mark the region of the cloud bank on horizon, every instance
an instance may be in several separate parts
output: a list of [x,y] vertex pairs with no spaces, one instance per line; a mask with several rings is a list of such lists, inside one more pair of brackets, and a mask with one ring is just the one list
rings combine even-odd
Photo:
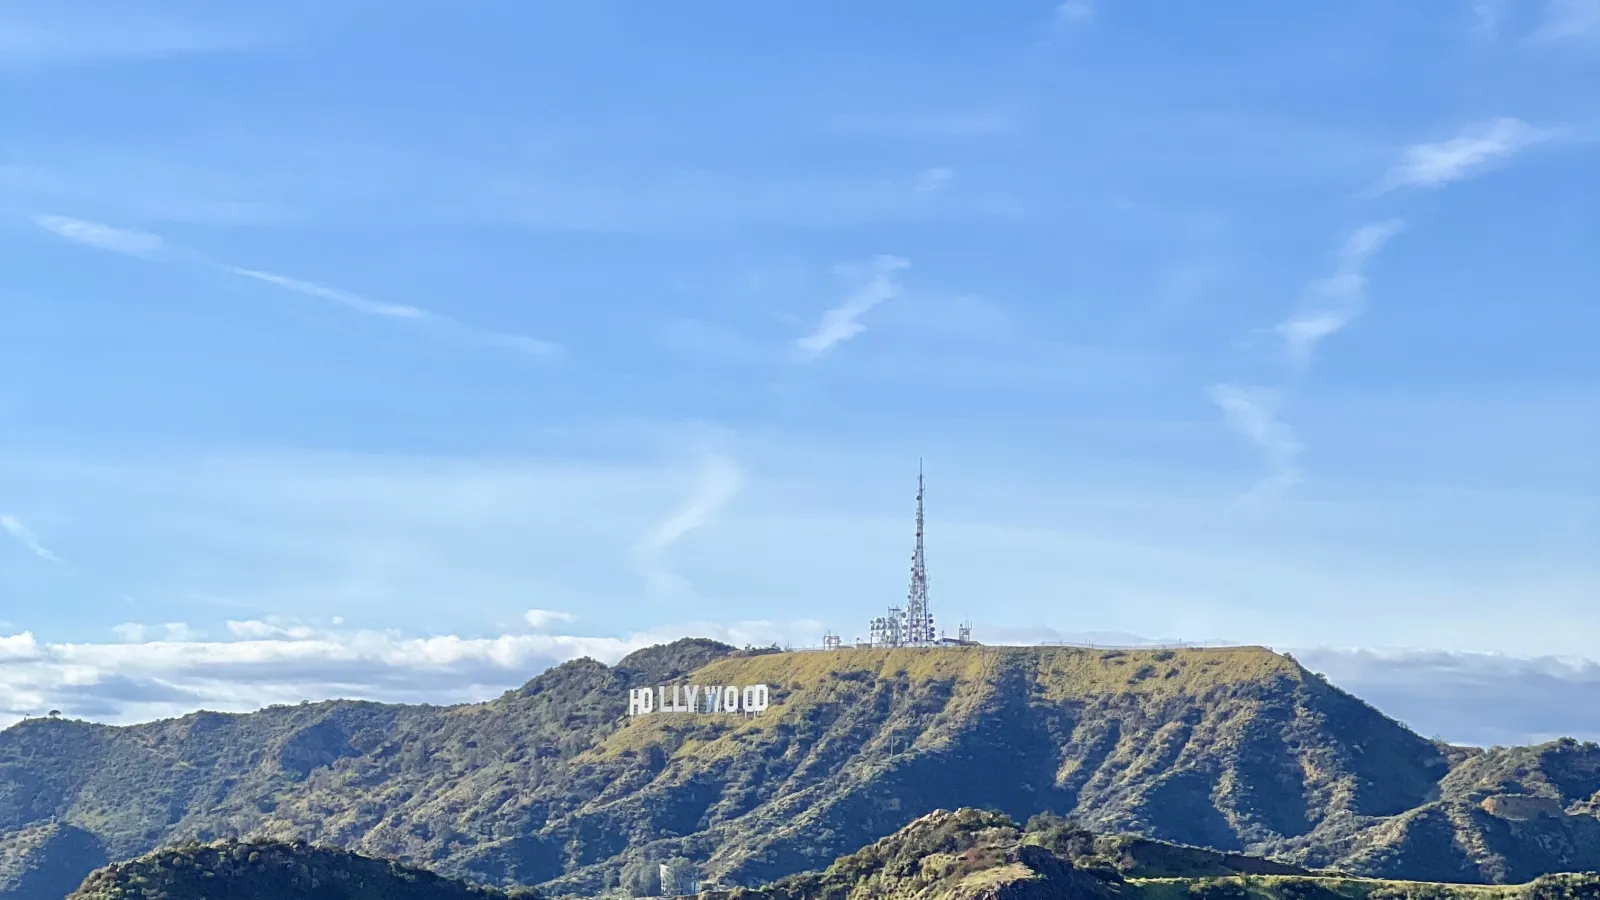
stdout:
[[697,633],[811,642],[785,624],[802,618],[849,634],[905,590],[913,468],[924,457],[931,481],[928,544],[936,614],[978,620],[993,633],[1162,633],[1329,650],[1328,672],[1423,730],[1491,742],[1464,696],[1503,697],[1508,735],[1593,734],[1591,635],[1600,631],[1600,363],[1597,359],[1600,209],[1578,199],[1600,195],[1600,15],[1595,0],[1479,0],[1382,10],[1306,4],[1256,11],[1140,0],[933,8],[890,29],[870,9],[796,5],[753,16],[647,7],[622,24],[595,7],[489,0],[473,21],[349,0],[229,7],[158,0],[107,11],[74,1],[0,11],[0,88],[6,135],[0,169],[0,699],[13,717],[47,704],[108,719],[348,693],[399,700],[479,698],[577,653],[609,658],[698,622]]
[[[813,620],[678,625],[619,636],[583,636],[557,632],[551,624],[572,625],[580,619],[569,612],[528,610],[529,630],[476,638],[442,635],[423,638],[279,621],[241,620],[227,622],[227,635],[206,640],[172,624],[155,628],[125,622],[115,643],[47,644],[26,632],[0,638],[0,728],[57,708],[66,715],[125,725],[199,711],[243,712],[310,699],[353,699],[407,703],[460,703],[486,701],[561,663],[585,656],[612,665],[633,651],[686,636],[705,637],[739,646],[801,645],[815,640],[823,625]],[[1489,654],[1313,648],[1294,652],[1299,661],[1426,736],[1478,746],[1528,744],[1566,737],[1600,741],[1600,663],[1563,658],[1519,659]],[[1069,633],[1047,628],[1008,629],[979,626],[977,636],[988,641],[1029,643],[1045,640],[1100,646],[1134,646],[1164,642],[1123,633]]]

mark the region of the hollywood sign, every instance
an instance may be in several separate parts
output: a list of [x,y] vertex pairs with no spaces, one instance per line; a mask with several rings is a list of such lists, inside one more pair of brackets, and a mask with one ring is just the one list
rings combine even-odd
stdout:
[[653,688],[634,688],[629,691],[629,716],[656,713],[740,713],[759,714],[768,708],[770,700],[769,685],[722,686],[672,685]]

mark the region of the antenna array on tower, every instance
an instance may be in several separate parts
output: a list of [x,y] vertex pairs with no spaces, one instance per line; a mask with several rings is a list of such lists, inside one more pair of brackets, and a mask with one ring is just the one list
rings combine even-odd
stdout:
[[[958,644],[973,644],[971,622],[959,624],[957,638],[949,638],[937,631],[928,596],[928,578],[925,551],[925,480],[919,459],[914,545],[911,557],[910,585],[905,605],[888,607],[884,615],[872,618],[868,624],[868,637],[864,640],[857,636],[852,646],[858,648],[887,647],[925,647]],[[823,648],[829,650],[842,649],[842,637],[828,630],[823,637]]]
[[925,534],[925,480],[919,461],[919,472],[915,528],[915,539],[911,562],[910,584],[907,600],[903,607],[890,607],[885,615],[872,619],[869,624],[869,642],[873,647],[930,646],[940,643],[928,597],[928,583],[924,542]]

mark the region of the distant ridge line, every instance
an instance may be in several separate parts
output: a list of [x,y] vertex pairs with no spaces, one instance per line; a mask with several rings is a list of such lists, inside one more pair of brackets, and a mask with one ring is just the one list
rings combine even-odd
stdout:
[[952,644],[917,647],[894,647],[845,645],[840,647],[813,646],[784,648],[786,652],[807,652],[908,649],[917,650],[940,649],[959,649],[967,646],[1001,648],[1060,647],[1101,650],[1238,649],[1265,649],[1260,645],[1218,641],[1128,644],[1066,641],[1043,641],[1029,644],[991,643]]

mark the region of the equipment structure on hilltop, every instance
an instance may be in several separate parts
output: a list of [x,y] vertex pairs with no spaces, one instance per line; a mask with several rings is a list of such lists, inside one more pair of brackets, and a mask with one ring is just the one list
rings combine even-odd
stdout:
[[869,623],[869,645],[878,647],[933,646],[942,642],[936,630],[928,598],[928,583],[924,542],[925,536],[925,479],[919,459],[919,468],[914,547],[912,554],[910,584],[905,607],[889,607],[886,615],[874,618]]

